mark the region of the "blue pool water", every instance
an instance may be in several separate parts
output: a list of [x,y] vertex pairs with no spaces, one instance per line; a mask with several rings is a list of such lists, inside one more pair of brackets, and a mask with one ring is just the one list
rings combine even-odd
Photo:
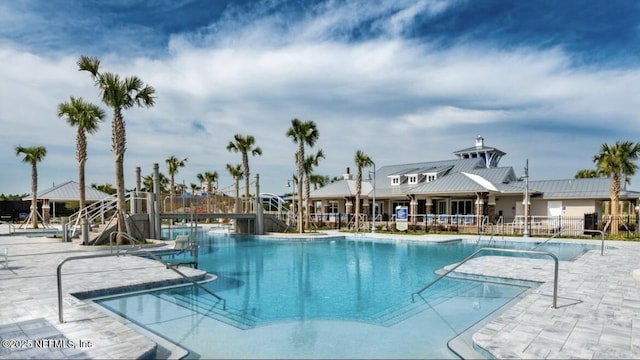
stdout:
[[[388,333],[390,338],[401,335],[394,331],[424,317],[411,331],[428,334],[437,345],[425,345],[424,339],[417,339],[410,349],[419,351],[414,355],[402,347],[384,346],[390,353],[375,353],[384,358],[396,357],[449,358],[456,356],[446,348],[447,341],[522,293],[527,288],[520,286],[449,279],[444,279],[422,294],[423,299],[412,303],[411,294],[436,277],[435,270],[463,259],[481,246],[460,241],[442,244],[415,242],[382,241],[363,238],[291,239],[270,239],[247,236],[210,234],[202,233],[199,240],[198,266],[219,278],[203,285],[226,300],[226,309],[216,298],[192,286],[187,286],[96,301],[114,312],[189,349],[193,358],[232,357],[372,357],[362,352],[349,356],[345,353],[299,352],[293,348],[286,353],[270,352],[266,347],[247,353],[234,348],[232,340],[213,346],[207,339],[224,335],[233,338],[233,331],[246,331],[245,337],[256,337],[250,331],[259,332],[274,325],[297,323],[305,324],[311,321],[330,321],[341,327],[345,324],[356,324]],[[549,251],[564,259],[571,259],[587,250],[586,246],[550,244],[536,250]],[[173,256],[172,261],[185,261],[193,259],[188,252]],[[531,248],[531,243],[500,243],[512,247]],[[409,341],[404,335],[398,341]]]

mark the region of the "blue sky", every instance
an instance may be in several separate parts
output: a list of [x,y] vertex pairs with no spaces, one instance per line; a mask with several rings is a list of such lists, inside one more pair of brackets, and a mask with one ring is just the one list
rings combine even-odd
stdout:
[[[496,1],[368,1],[220,1],[198,0],[101,1],[79,0],[22,1],[0,0],[0,169],[0,193],[30,193],[30,168],[14,155],[14,146],[47,146],[48,156],[38,165],[40,189],[78,177],[75,156],[75,131],[56,115],[57,105],[73,96],[100,103],[89,74],[78,72],[75,62],[81,54],[100,57],[103,71],[137,76],[157,89],[156,106],[150,109],[125,110],[128,137],[125,167],[128,188],[134,187],[135,166],[141,166],[143,175],[150,174],[154,162],[166,173],[165,159],[172,155],[189,160],[175,180],[189,184],[203,171],[219,171],[221,189],[232,184],[224,165],[240,163],[240,156],[225,149],[235,133],[254,136],[264,155],[250,158],[252,174],[260,173],[262,192],[286,193],[286,181],[295,172],[294,157],[296,146],[285,134],[293,117],[317,123],[321,135],[315,148],[326,152],[316,173],[333,177],[345,173],[358,149],[370,155],[378,166],[454,158],[453,152],[473,145],[476,136],[483,135],[486,144],[507,152],[500,165],[511,166],[520,174],[528,157],[531,179],[571,178],[580,169],[594,167],[592,159],[602,143],[640,139],[640,3],[633,1]],[[88,137],[87,183],[115,183],[110,140],[111,110],[102,105],[109,115],[98,134]],[[635,176],[630,187],[640,190],[640,176]]]

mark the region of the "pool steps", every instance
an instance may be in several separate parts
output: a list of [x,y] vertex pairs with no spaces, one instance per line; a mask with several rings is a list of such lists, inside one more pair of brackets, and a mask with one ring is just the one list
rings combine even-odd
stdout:
[[439,289],[435,289],[422,296],[423,300],[412,302],[410,298],[407,299],[407,302],[393,306],[373,315],[371,321],[387,327],[394,325],[415,315],[447,301],[454,297],[459,296],[475,289],[482,284],[474,282],[462,281],[447,288]]
[[222,309],[222,304],[219,300],[209,296],[199,296],[197,302],[187,296],[179,294],[154,294],[157,298],[176,305],[196,312],[202,315],[209,316],[224,323],[243,330],[249,329],[255,327],[257,322],[255,318],[248,314],[243,313],[235,309],[227,307],[227,311]]

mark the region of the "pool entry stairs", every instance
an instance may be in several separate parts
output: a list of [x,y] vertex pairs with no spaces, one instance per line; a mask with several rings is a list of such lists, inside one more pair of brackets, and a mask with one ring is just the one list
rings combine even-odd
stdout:
[[477,296],[478,290],[482,288],[482,284],[474,281],[457,280],[454,285],[430,291],[430,293],[423,295],[421,299],[414,302],[408,297],[407,301],[379,312],[371,317],[372,322],[385,326],[391,326],[414,316],[422,312],[436,307],[447,302],[460,297],[473,297]]
[[154,294],[154,296],[164,301],[196,312],[201,315],[210,317],[227,324],[243,330],[249,329],[255,327],[259,320],[250,314],[240,310],[228,307],[224,310],[221,301],[203,292],[198,293],[198,289],[192,289],[193,293],[189,294],[179,291],[169,294],[166,293]]

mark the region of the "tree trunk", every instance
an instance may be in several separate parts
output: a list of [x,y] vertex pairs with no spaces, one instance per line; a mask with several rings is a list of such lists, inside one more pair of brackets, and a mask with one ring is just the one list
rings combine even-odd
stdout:
[[[117,200],[117,226],[118,232],[126,233],[125,215],[126,211],[125,185],[124,174],[124,157],[126,140],[125,125],[120,108],[116,108],[112,127],[113,148],[115,159],[115,164]],[[120,236],[116,239],[121,246],[124,242],[124,239]]]
[[86,220],[87,214],[83,212],[86,206],[85,181],[85,165],[87,157],[87,153],[86,151],[87,147],[86,138],[85,132],[78,125],[77,142],[77,158],[79,166],[79,171],[78,175],[79,183],[79,207],[80,213]]
[[611,203],[611,214],[612,218],[611,223],[611,229],[610,231],[611,235],[617,235],[619,232],[619,203],[620,181],[620,175],[616,173],[613,174],[610,191]]
[[356,179],[355,210],[355,228],[357,233],[359,231],[360,223],[360,203],[361,189],[362,173],[362,169],[358,168]]
[[32,163],[32,196],[31,207],[32,207],[31,211],[32,225],[33,229],[38,229],[38,223],[37,200],[37,177],[38,179],[37,170],[37,166],[35,160]]
[[245,195],[243,201],[243,205],[244,213],[249,213],[249,206],[250,202],[248,201],[249,197],[249,183],[250,181],[249,176],[249,172],[248,155],[246,151],[242,153],[242,157],[243,171],[245,191],[244,190]]
[[304,143],[302,139],[300,139],[298,148],[297,165],[297,184],[296,184],[298,196],[297,198],[298,202],[297,208],[298,212],[297,217],[299,234],[304,232],[304,222],[303,206],[302,195],[303,197],[302,189],[303,173],[304,169],[303,165],[304,159]]

